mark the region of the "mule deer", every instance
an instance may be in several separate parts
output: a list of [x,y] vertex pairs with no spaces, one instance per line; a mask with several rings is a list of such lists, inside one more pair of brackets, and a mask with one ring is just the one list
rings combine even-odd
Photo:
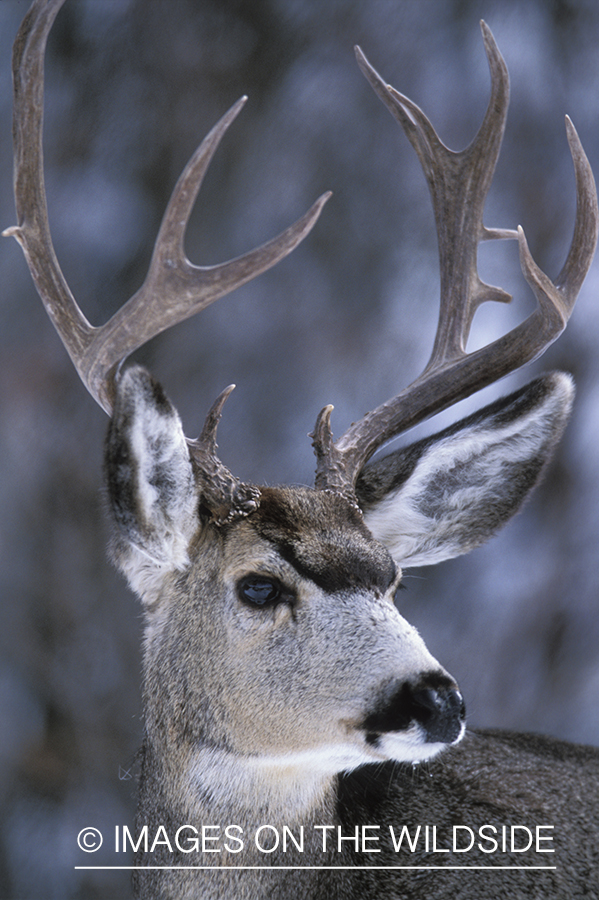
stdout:
[[[508,70],[486,25],[481,26],[491,73],[491,101],[473,144],[459,154],[446,149],[419,107],[385,83],[358,50],[358,64],[377,94],[404,129],[423,166],[431,191],[439,241],[442,304],[431,360],[416,381],[332,441],[330,405],[319,414],[312,438],[317,458],[316,488],[264,487],[241,483],[216,456],[216,430],[230,387],[215,401],[198,440],[186,439],[176,412],[159,384],[142,367],[121,364],[141,344],[272,266],[294,248],[316,223],[327,194],[281,236],[242,257],[215,267],[197,268],[183,254],[185,227],[209,161],[243,101],[226,113],[194,154],[170,198],[144,285],[106,325],[95,329],[84,319],[60,271],[49,234],[42,166],[43,54],[48,33],[63,0],[35,0],[16,41],[14,60],[17,225],[6,230],[21,244],[40,296],[87,389],[111,417],[106,446],[106,478],[115,527],[113,556],[142,601],[146,619],[143,692],[145,723],[138,819],[140,838],[134,884],[143,898],[288,897],[597,897],[599,890],[597,815],[599,752],[537,736],[465,730],[465,707],[456,684],[393,605],[402,567],[444,560],[470,550],[489,538],[518,510],[540,475],[565,425],[573,398],[572,379],[561,373],[548,374],[439,433],[372,462],[375,452],[395,436],[538,357],[563,331],[595,251],[598,215],[593,177],[574,128],[566,122],[578,188],[573,242],[560,275],[553,284],[532,260],[523,232],[484,228],[481,216],[500,148],[508,104]],[[475,353],[465,349],[473,316],[482,301],[511,299],[503,290],[482,283],[475,263],[480,240],[518,239],[522,271],[538,302],[537,310],[509,333]],[[472,869],[492,868],[485,878]]]

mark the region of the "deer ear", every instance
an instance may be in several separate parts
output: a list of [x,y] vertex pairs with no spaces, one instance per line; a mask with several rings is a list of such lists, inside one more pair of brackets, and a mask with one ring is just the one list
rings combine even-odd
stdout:
[[490,405],[438,434],[401,449],[364,468],[358,480],[356,491],[367,525],[375,537],[387,547],[398,564],[405,566],[431,564],[466,553],[484,542],[495,533],[518,511],[537,482],[563,431],[572,405],[574,388],[571,378],[563,373],[551,373],[532,382],[522,389]]
[[184,568],[188,561],[187,548],[197,526],[198,494],[187,444],[178,414],[159,385],[143,367],[133,366],[126,370],[118,381],[114,408],[105,446],[105,468],[108,497],[119,535],[115,545],[115,559],[139,594],[145,594],[145,583],[151,571],[156,574]]

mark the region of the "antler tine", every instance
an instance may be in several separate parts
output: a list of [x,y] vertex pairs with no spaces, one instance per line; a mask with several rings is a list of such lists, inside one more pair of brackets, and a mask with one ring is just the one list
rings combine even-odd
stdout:
[[43,108],[43,62],[48,33],[64,0],[35,0],[17,35],[13,59],[14,92],[15,192],[19,225],[6,230],[3,234],[14,236],[22,246],[39,294],[82,380],[96,401],[110,414],[112,408],[115,372],[122,361],[136,349],[167,328],[195,314],[216,300],[270,268],[293,250],[311,230],[330,194],[323,194],[299,220],[271,241],[237,258],[215,266],[202,267],[193,265],[184,254],[184,236],[191,211],[209,163],[227,129],[247,99],[242,97],[216,125],[195,152],[176,185],[163,219],[147,276],[142,286],[104,326],[92,327],[77,305],[62,274],[53,248],[48,222],[43,173],[42,136]]
[[[275,238],[239,257],[215,266],[196,266],[187,259],[183,245],[188,219],[210,161],[224,134],[245,103],[246,97],[240,99],[216,125],[195,152],[176,185],[161,224],[147,276],[141,288],[114,315],[103,328],[102,352],[96,346],[85,355],[89,358],[89,381],[98,391],[111,390],[111,380],[106,377],[124,358],[155,336],[175,324],[198,313],[216,300],[248,282],[273,266],[291,252],[307,235],[315,224],[331,192],[324,193],[302,217]],[[130,323],[134,323],[135,331],[131,332]]]
[[259,506],[260,491],[255,486],[240,482],[218,458],[216,438],[217,428],[221,418],[224,405],[236,385],[229,385],[214,402],[207,416],[200,437],[195,440],[187,439],[190,455],[196,466],[196,470],[200,479],[200,486],[203,506],[209,511],[211,520],[217,524],[222,525],[237,517],[248,515]]
[[30,9],[22,23],[13,47],[13,75],[14,107],[13,112],[14,188],[18,225],[4,230],[3,236],[14,236],[21,245],[38,291],[50,318],[61,337],[75,365],[91,341],[94,330],[76,304],[58,264],[50,236],[44,180],[42,139],[44,87],[44,56],[47,37],[56,16],[65,0],[37,0]]
[[[491,183],[502,140],[509,98],[508,70],[489,29],[483,21],[481,26],[491,74],[491,97],[481,128],[472,143],[464,151],[454,152],[443,145],[426,115],[410,100],[385,83],[357,47],[358,63],[371,85],[405,131],[420,160],[431,191],[438,237],[441,278],[441,296],[439,321],[431,357],[422,374],[410,386],[351,426],[335,444],[331,439],[329,406],[319,415],[313,437],[317,460],[316,487],[338,491],[352,497],[359,471],[377,449],[397,435],[540,356],[563,331],[594,255],[599,221],[596,190],[592,172],[572,123],[566,119],[567,134],[574,165],[577,195],[576,219],[571,247],[562,271],[554,283],[540,270],[532,258],[522,230],[486,229],[482,222],[484,203]],[[477,269],[477,250],[480,240],[518,238],[522,272],[537,298],[538,307],[528,318],[505,335],[478,351],[467,353],[465,349],[473,317],[479,304],[487,300],[510,301],[509,293],[481,282]]]

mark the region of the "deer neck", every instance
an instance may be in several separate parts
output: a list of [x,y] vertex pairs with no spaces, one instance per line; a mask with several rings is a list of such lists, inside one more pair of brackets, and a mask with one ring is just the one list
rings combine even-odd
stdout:
[[[211,826],[210,836],[216,839],[210,846],[215,852],[202,853],[202,864],[225,866],[307,865],[314,858],[319,865],[327,861],[322,851],[322,834],[318,826],[337,824],[337,776],[317,771],[317,760],[313,760],[312,773],[306,767],[307,760],[290,760],[285,767],[272,761],[249,764],[237,755],[222,749],[203,747],[189,753],[185,764],[180,755],[177,764],[156,758],[146,743],[144,750],[144,767],[138,816],[138,829],[147,824],[152,835],[161,824],[172,835],[182,826]],[[189,864],[191,854],[180,853],[179,862]],[[291,835],[304,846],[299,851]]]
[[236,817],[243,816],[257,824],[278,824],[297,825],[318,819],[325,815],[329,818],[334,811],[336,776],[320,764],[320,754],[307,752],[294,754],[284,758],[265,758],[241,757],[226,750],[205,747],[191,754],[185,777],[186,785],[181,785],[190,812],[195,814],[206,807],[206,797],[210,798],[211,812]]

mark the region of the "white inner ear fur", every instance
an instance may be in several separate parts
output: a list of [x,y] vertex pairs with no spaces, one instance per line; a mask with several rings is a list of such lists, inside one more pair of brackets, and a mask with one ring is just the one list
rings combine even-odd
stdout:
[[484,515],[490,504],[497,503],[511,489],[511,478],[519,465],[540,456],[548,457],[561,432],[572,402],[574,390],[572,380],[564,375],[556,379],[555,389],[541,403],[507,425],[497,425],[492,418],[468,427],[429,446],[423,453],[411,475],[401,486],[365,513],[365,522],[375,537],[386,546],[398,564],[405,567],[434,564],[469,551],[489,538],[503,522],[491,528],[485,525]]
[[166,562],[177,569],[187,564],[187,548],[195,527],[198,498],[187,446],[179,418],[174,409],[167,415],[151,406],[144,406],[137,410],[130,431],[131,448],[138,464],[137,500],[144,522],[152,524],[155,534],[151,548],[146,548],[147,555],[163,566]]
[[[129,446],[136,465],[135,489],[137,510],[143,526],[138,540],[128,535],[129,552],[127,559],[120,558],[119,562],[133,589],[145,600],[152,600],[165,574],[174,570],[182,570],[189,564],[188,547],[197,527],[198,492],[194,477],[187,444],[178,415],[173,407],[168,410],[158,408],[145,397],[141,391],[135,391],[136,399],[132,407],[128,433]],[[135,371],[130,379],[134,390]]]

